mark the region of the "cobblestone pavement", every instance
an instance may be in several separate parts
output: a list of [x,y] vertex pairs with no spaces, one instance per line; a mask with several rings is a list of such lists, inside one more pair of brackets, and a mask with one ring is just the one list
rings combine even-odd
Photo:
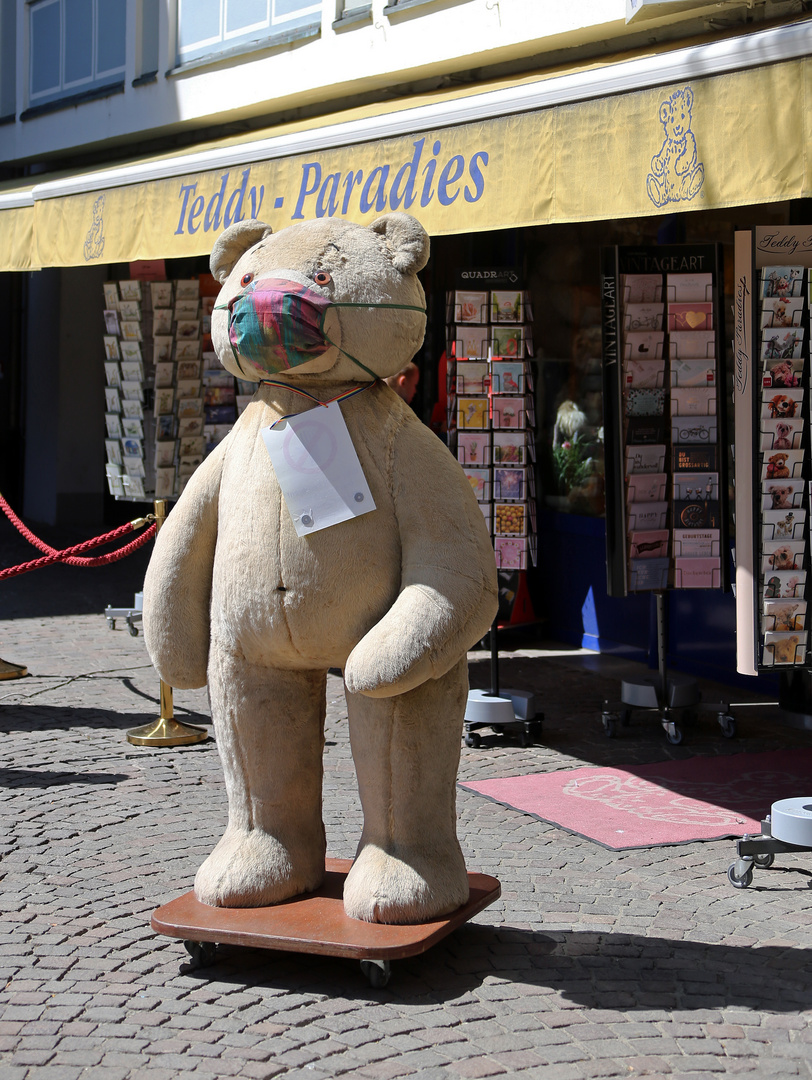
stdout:
[[[460,789],[458,799],[460,837],[469,867],[500,878],[501,900],[423,955],[396,962],[388,987],[372,989],[354,961],[223,946],[213,967],[189,971],[181,942],[153,934],[148,921],[155,907],[186,891],[225,824],[226,802],[215,742],[160,750],[129,745],[124,732],[157,717],[159,686],[140,637],[109,630],[101,613],[106,603],[128,604],[130,580],[142,571],[137,561],[129,570],[80,586],[72,576],[96,573],[53,568],[0,584],[0,657],[29,665],[29,678],[0,684],[2,828],[0,843],[0,1080],[49,1080],[220,1077],[471,1078],[516,1075],[572,1080],[588,1077],[812,1076],[812,892],[812,859],[804,853],[779,856],[772,870],[759,870],[750,889],[733,889],[725,875],[736,849],[732,840],[616,852]],[[600,725],[600,702],[615,693],[626,664],[553,648],[505,650],[500,668],[503,685],[533,690],[545,715],[542,745],[523,748],[503,738],[486,738],[481,749],[463,748],[460,779],[485,778],[593,764],[623,764],[812,745],[811,732],[776,724],[766,705],[738,709],[739,737],[723,740],[713,719],[700,717],[683,745],[669,746],[656,722],[643,721],[606,740]],[[329,676],[324,814],[331,855],[352,858],[361,823],[348,741],[341,679]],[[175,692],[176,715],[205,726],[210,723],[205,692]],[[488,686],[488,654],[471,654],[472,685]],[[1,565],[11,565],[14,545],[0,546]]]

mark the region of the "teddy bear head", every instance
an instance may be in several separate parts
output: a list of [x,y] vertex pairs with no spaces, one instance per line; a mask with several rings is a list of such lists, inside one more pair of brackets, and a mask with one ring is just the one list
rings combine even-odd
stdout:
[[774,660],[777,663],[793,663],[795,659],[795,652],[800,640],[798,636],[794,634],[788,638],[775,640],[773,644]]
[[774,625],[773,630],[781,632],[789,632],[795,629],[795,614],[799,606],[798,604],[789,605],[784,605],[777,607],[773,613],[774,617]]
[[779,452],[769,456],[767,463],[767,475],[773,477],[780,478],[789,476],[789,469],[786,464],[789,454],[786,452]]
[[429,259],[429,237],[418,221],[405,213],[390,213],[365,226],[338,219],[318,219],[296,223],[274,234],[269,226],[257,220],[238,222],[223,232],[214,244],[210,261],[212,274],[223,284],[212,314],[212,344],[223,366],[240,379],[257,382],[271,378],[283,382],[300,383],[315,379],[337,383],[369,381],[394,375],[410,361],[422,343],[426,325],[425,296],[416,275]]
[[776,434],[778,438],[784,439],[788,438],[792,430],[790,426],[783,422],[776,422]]
[[772,417],[791,417],[795,416],[796,410],[796,404],[794,400],[786,395],[778,394],[773,397],[768,404],[769,412]]
[[778,547],[768,558],[771,565],[775,570],[784,570],[796,568],[795,558],[790,548],[785,545]]
[[772,508],[781,508],[789,506],[792,493],[792,487],[771,485],[769,489],[769,493],[771,500]]
[[662,104],[660,110],[660,119],[669,140],[679,141],[683,140],[691,126],[691,112],[693,101],[693,94],[689,86],[675,92]]
[[782,361],[771,369],[770,374],[772,378],[772,382],[774,386],[794,387],[798,385],[798,379],[793,370],[790,361]]

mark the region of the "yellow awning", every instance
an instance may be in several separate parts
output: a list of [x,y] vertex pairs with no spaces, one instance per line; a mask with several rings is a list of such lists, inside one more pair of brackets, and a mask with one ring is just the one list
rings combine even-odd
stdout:
[[330,214],[365,223],[392,209],[413,213],[433,235],[562,222],[636,217],[802,198],[811,195],[812,114],[803,104],[812,98],[812,20],[775,30],[578,69],[445,92],[367,108],[211,144],[186,154],[170,154],[59,177],[40,177],[26,189],[0,187],[0,265],[7,270],[208,254],[215,236],[235,219],[257,216],[277,230],[296,220]]

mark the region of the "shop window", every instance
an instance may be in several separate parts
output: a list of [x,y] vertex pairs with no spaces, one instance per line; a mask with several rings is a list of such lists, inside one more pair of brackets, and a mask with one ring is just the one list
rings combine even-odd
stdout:
[[179,0],[177,21],[178,62],[183,63],[213,54],[221,53],[236,47],[245,47],[255,43],[258,48],[271,43],[275,40],[284,40],[287,36],[321,21],[321,0]]
[[121,83],[125,67],[126,21],[126,0],[38,0],[29,6],[29,102],[32,107]]
[[552,227],[537,235],[542,243],[529,245],[532,262],[529,282],[535,309],[534,337],[537,348],[538,369],[536,410],[540,422],[537,455],[541,494],[540,505],[562,512],[598,516],[605,511],[600,284],[597,257],[598,244],[578,242],[587,229]]

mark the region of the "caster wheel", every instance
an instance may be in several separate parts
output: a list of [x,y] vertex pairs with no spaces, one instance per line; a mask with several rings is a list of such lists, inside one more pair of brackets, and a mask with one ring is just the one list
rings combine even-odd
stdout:
[[615,737],[616,732],[616,722],[614,716],[605,712],[602,716],[602,722],[605,735],[609,738]]
[[736,734],[736,722],[734,717],[728,714],[721,714],[718,719],[723,737],[728,738],[733,738]]
[[667,741],[672,745],[679,745],[683,740],[683,732],[675,722],[669,722],[664,725]]
[[138,628],[131,624],[129,626],[129,632],[130,636],[136,637],[140,634]]
[[481,737],[477,734],[473,732],[466,732],[464,738],[465,746],[472,748],[477,748],[481,746]]
[[762,853],[754,856],[754,862],[757,867],[766,869],[773,865],[775,858],[774,853]]
[[380,960],[362,960],[360,964],[362,972],[367,979],[370,985],[375,988],[381,988],[387,985],[391,976],[391,969],[388,961]]
[[199,942],[186,940],[184,945],[192,960],[192,968],[204,968],[213,965],[215,961],[217,947],[216,943],[208,942]]
[[109,618],[105,621],[107,621],[108,628],[111,630],[115,630],[116,623],[115,619]]
[[753,878],[753,870],[752,866],[748,866],[746,870],[740,875],[737,871],[737,863],[733,862],[728,869],[728,879],[733,886],[739,889],[747,888],[752,882]]

